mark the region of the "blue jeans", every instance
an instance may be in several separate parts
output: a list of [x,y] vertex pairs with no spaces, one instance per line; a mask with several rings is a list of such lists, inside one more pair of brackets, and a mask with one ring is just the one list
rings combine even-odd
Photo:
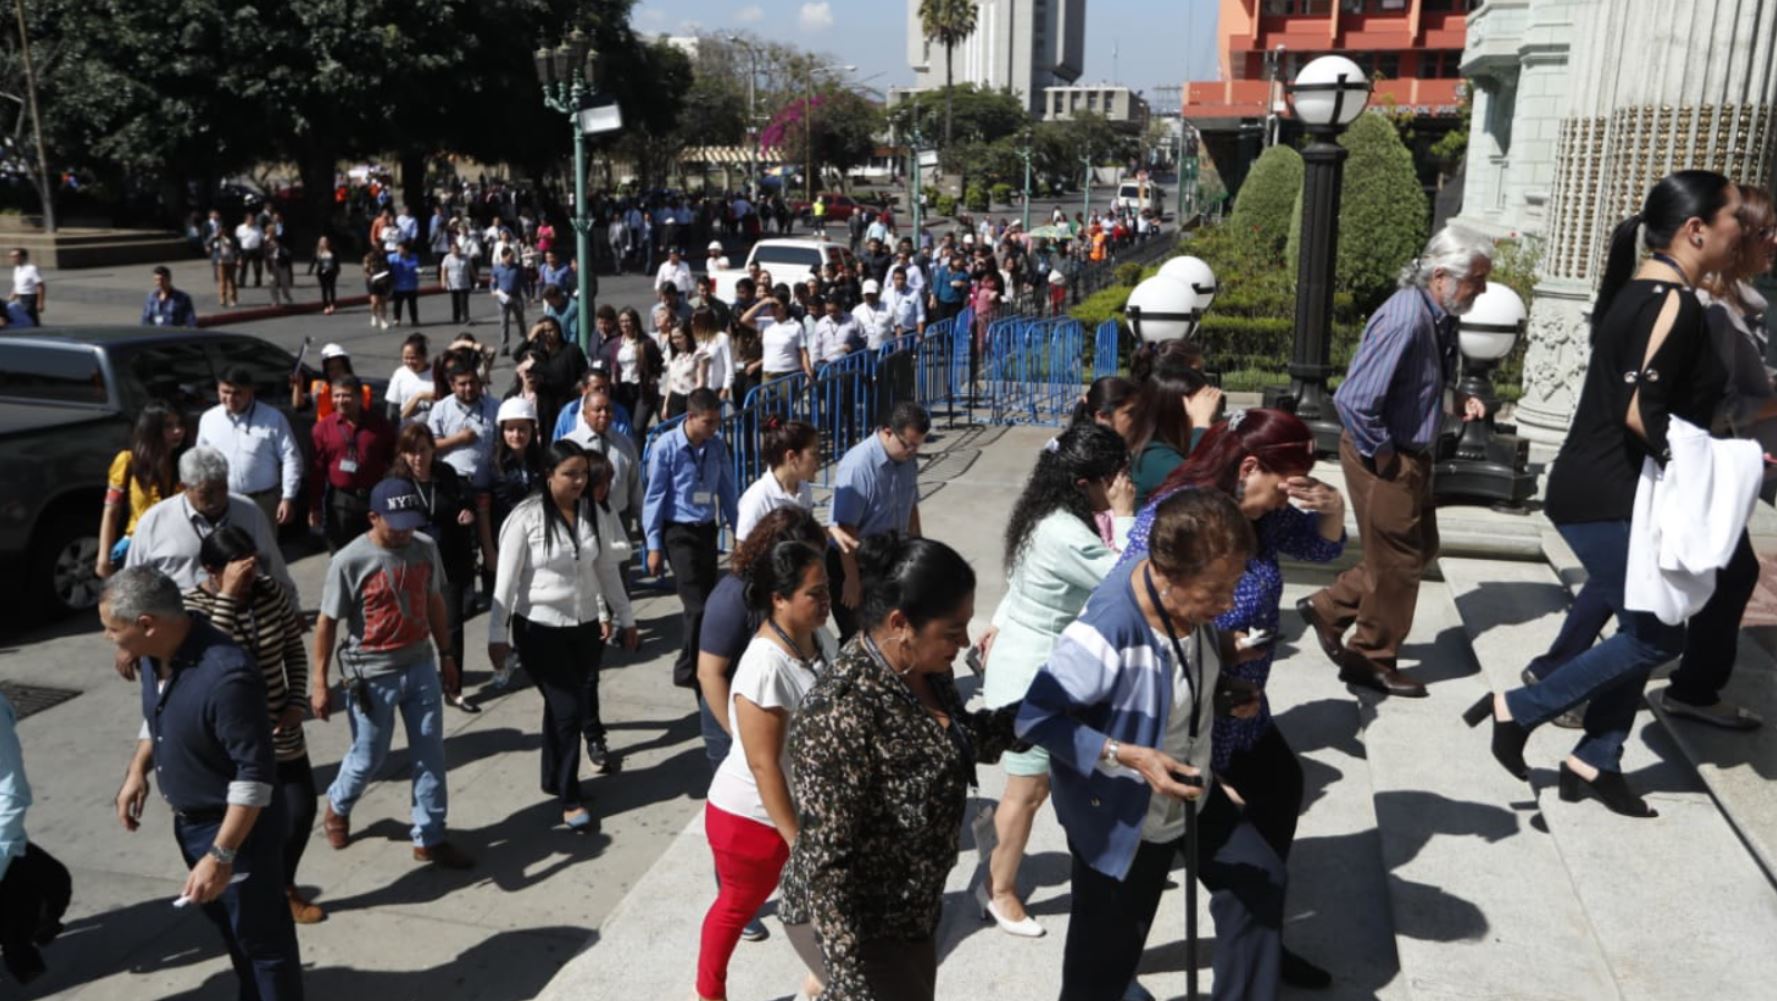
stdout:
[[1647,680],[1654,667],[1684,652],[1685,626],[1667,626],[1651,613],[1627,611],[1623,606],[1630,523],[1625,521],[1562,524],[1555,526],[1589,573],[1589,584],[1617,617],[1619,632],[1552,671],[1538,686],[1510,690],[1505,696],[1512,719],[1529,728],[1549,721],[1573,706],[1590,700],[1584,718],[1585,734],[1573,751],[1575,757],[1601,771],[1619,771],[1622,752]]
[[[217,926],[224,940],[239,983],[238,997],[244,1001],[301,1001],[304,996],[299,948],[289,905],[285,895],[285,868],[283,859],[284,805],[274,797],[272,805],[262,810],[247,838],[240,845],[233,872],[247,875],[241,882],[230,884],[216,901],[201,907],[206,917]],[[191,867],[209,850],[221,828],[220,818],[197,822],[175,817],[174,829],[185,863]]]
[[443,841],[448,800],[442,730],[442,694],[436,663],[429,659],[397,672],[366,678],[371,703],[371,713],[365,714],[349,694],[346,700],[353,741],[327,794],[335,814],[346,817],[388,755],[397,709],[402,717],[412,763],[412,839],[417,846],[428,847]]
[[697,698],[699,708],[700,730],[706,753],[706,757],[713,773],[727,756],[732,744],[732,738],[722,727],[713,713],[712,708],[699,691]]

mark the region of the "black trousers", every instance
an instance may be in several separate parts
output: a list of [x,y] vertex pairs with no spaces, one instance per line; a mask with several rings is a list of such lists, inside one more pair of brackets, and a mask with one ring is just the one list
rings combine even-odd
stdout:
[[453,289],[449,291],[452,314],[451,312],[451,323],[467,323],[470,319],[469,310],[471,289]]
[[368,530],[369,497],[367,491],[362,495],[329,486],[325,493],[325,511],[323,519],[323,534],[330,553],[336,552]]
[[309,841],[317,815],[319,794],[309,759],[306,754],[301,758],[277,762],[275,795],[282,799],[285,816],[284,835],[284,881],[287,886],[296,886],[296,873]]
[[[604,645],[597,620],[568,627],[544,626],[521,617],[513,617],[513,637],[526,671],[535,679],[544,702],[542,731],[541,786],[543,793],[556,797],[565,811],[581,806],[579,779],[580,739],[588,716],[597,717],[596,686],[586,685],[587,676],[596,676]],[[592,693],[592,704],[588,705],[587,694]]]
[[458,572],[447,571],[442,590],[449,618],[451,650],[452,658],[462,669],[464,651],[464,621],[466,617],[465,606],[468,597],[474,587],[475,575],[472,565]]
[[1233,752],[1220,777],[1240,793],[1246,804],[1242,814],[1259,832],[1280,858],[1287,861],[1301,811],[1304,788],[1303,770],[1296,756],[1279,730],[1272,725],[1253,747]]
[[718,580],[717,553],[717,524],[713,522],[699,524],[669,523],[663,533],[663,544],[667,561],[673,572],[684,615],[684,629],[681,650],[673,666],[673,682],[680,687],[692,687],[705,605]]
[[859,624],[856,611],[844,605],[841,599],[844,583],[844,565],[838,547],[829,545],[824,556],[832,596],[831,610],[839,635],[839,644],[842,648],[858,632]]
[[[1199,817],[1197,859],[1199,880],[1210,892],[1216,944],[1212,998],[1218,1001],[1270,1001],[1277,996],[1280,981],[1281,933],[1287,877],[1284,863],[1225,795],[1216,789]],[[1166,843],[1142,843],[1125,878],[1120,881],[1091,868],[1072,845],[1072,900],[1060,995],[1061,1001],[1118,1001],[1137,970],[1169,871],[1185,844],[1182,838]],[[1167,937],[1183,930],[1166,930]]]
[[236,285],[240,286],[245,284],[247,272],[250,264],[254,275],[254,286],[258,288],[262,283],[264,264],[264,255],[262,247],[253,250],[241,249],[236,267]]
[[[241,1001],[301,1001],[303,995],[300,955],[292,917],[285,891],[283,849],[284,818],[281,801],[274,796],[271,806],[262,811],[253,829],[240,847],[233,871],[247,878],[228,887],[217,901],[201,907],[206,917],[215,924],[223,937],[240,984]],[[174,828],[186,866],[195,865],[213,843],[221,827],[220,817],[202,823],[176,817]]]
[[24,855],[13,859],[0,880],[0,951],[4,957],[4,966],[20,985],[33,981],[47,970],[40,949],[56,938],[64,928],[61,920],[70,904],[72,887],[70,872],[62,863],[33,843],[26,843]]
[[327,273],[317,273],[317,282],[323,307],[337,306],[337,283],[338,277],[337,272]]
[[417,308],[418,290],[394,290],[391,296],[391,317],[395,322],[399,323],[403,304],[407,307],[410,323],[417,326],[419,322]]

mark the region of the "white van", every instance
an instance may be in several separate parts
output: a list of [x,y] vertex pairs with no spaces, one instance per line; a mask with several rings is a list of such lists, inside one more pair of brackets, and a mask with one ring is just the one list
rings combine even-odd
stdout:
[[1165,191],[1155,183],[1132,180],[1126,180],[1120,185],[1112,207],[1117,210],[1129,209],[1138,213],[1145,210],[1152,210],[1156,215],[1165,213]]

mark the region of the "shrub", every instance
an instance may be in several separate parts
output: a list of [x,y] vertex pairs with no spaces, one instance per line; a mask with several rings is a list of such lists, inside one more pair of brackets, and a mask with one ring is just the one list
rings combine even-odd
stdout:
[[990,188],[991,199],[995,204],[1006,205],[1012,204],[1013,188],[1010,183],[994,183]]
[[1113,271],[1114,280],[1116,284],[1132,288],[1143,280],[1143,266],[1136,262],[1125,262],[1116,266]]
[[936,210],[938,215],[948,217],[954,217],[956,213],[957,202],[953,196],[945,194],[939,196],[936,202]]
[[[1344,168],[1335,274],[1335,288],[1350,293],[1357,308],[1367,314],[1394,292],[1400,270],[1422,250],[1429,234],[1429,205],[1414,168],[1412,155],[1389,120],[1376,112],[1360,115],[1339,141],[1351,152]],[[1297,259],[1302,205],[1298,195],[1293,214],[1297,224],[1292,226],[1285,260]]]
[[1266,249],[1271,257],[1281,262],[1294,225],[1294,206],[1302,188],[1304,165],[1301,155],[1290,146],[1276,145],[1266,150],[1254,163],[1235,200],[1229,223],[1255,235],[1258,246]]
[[976,184],[968,187],[965,193],[964,202],[968,210],[972,212],[984,212],[990,208],[987,190]]
[[1081,323],[1088,332],[1095,331],[1100,324],[1108,319],[1123,320],[1122,312],[1134,286],[1113,285],[1089,296],[1078,305],[1069,310],[1069,316]]

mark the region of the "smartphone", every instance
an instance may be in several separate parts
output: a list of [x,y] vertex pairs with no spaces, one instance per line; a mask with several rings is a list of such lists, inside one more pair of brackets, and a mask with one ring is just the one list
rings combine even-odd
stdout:
[[984,675],[985,669],[979,648],[973,646],[967,649],[964,663],[971,673],[978,675]]
[[1237,641],[1236,648],[1240,650],[1248,650],[1274,641],[1274,634],[1269,630],[1259,629],[1250,631],[1247,635]]

